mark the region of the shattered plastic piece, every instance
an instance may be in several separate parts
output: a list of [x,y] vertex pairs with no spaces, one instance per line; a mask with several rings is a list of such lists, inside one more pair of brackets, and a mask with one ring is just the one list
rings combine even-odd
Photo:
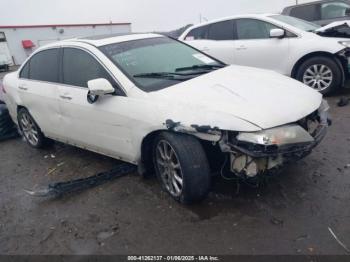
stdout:
[[342,242],[341,242],[330,227],[328,227],[328,229],[331,234],[338,243],[339,245],[343,247],[346,251],[346,252],[350,253],[350,249]]
[[32,196],[39,197],[60,196],[66,193],[69,193],[98,186],[115,179],[137,171],[136,166],[129,164],[122,164],[109,171],[100,173],[94,176],[89,177],[70,181],[51,184],[49,184],[48,188],[40,190],[33,191],[29,190],[23,190],[28,194]]
[[344,107],[348,105],[350,101],[350,98],[348,98],[342,97],[337,104],[339,108],[340,107]]

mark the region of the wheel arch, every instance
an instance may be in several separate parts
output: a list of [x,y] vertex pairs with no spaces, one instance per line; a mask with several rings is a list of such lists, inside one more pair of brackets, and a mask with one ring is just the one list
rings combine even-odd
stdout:
[[311,58],[319,56],[327,57],[335,61],[339,68],[341,72],[342,76],[341,83],[342,81],[343,85],[345,84],[346,74],[345,76],[344,66],[343,62],[334,54],[328,52],[322,51],[317,51],[305,55],[298,60],[293,67],[291,74],[291,77],[295,79],[299,68],[304,62]]
[[167,131],[165,130],[155,130],[148,134],[142,139],[141,146],[141,157],[139,165],[139,173],[145,176],[149,176],[153,174],[154,168],[152,158],[152,150],[154,141],[157,136],[158,135],[162,132]]
[[[200,138],[195,135],[182,132],[176,132],[171,130],[165,129],[158,129],[160,130],[155,130],[149,133],[142,139],[141,146],[141,154],[139,164],[139,173],[147,177],[153,174],[154,174],[153,157],[152,151],[155,138],[161,133],[166,132],[176,134],[180,134],[189,136],[193,137],[203,144],[204,143],[210,143]],[[204,150],[206,154],[207,154],[206,150]]]

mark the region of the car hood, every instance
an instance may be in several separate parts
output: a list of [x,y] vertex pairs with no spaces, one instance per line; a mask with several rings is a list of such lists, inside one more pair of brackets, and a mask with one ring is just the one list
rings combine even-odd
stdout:
[[297,121],[318,109],[322,101],[322,95],[309,87],[297,81],[279,74],[272,71],[233,65],[201,76],[193,79],[150,94],[153,99],[157,100],[158,112],[165,120],[169,119],[187,125],[207,125],[225,130],[240,131],[252,131],[279,126]]

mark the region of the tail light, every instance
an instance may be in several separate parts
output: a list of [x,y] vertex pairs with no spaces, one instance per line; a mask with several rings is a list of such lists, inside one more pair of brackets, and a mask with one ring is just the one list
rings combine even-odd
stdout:
[[2,93],[6,93],[6,91],[4,85],[3,86],[2,82],[0,82],[0,89]]

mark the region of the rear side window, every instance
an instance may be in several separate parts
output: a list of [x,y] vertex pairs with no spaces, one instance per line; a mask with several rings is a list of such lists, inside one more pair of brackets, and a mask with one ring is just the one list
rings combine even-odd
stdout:
[[296,17],[301,19],[309,21],[313,21],[320,20],[320,14],[319,9],[320,9],[319,5],[306,5],[304,6],[297,6],[293,8],[292,9],[290,12],[290,16]]
[[187,35],[185,40],[194,40],[207,39],[209,26],[205,26],[197,28],[196,28],[190,31]]
[[269,39],[270,37],[270,33],[271,29],[277,29],[278,27],[266,22],[254,19],[237,19],[236,22],[237,39],[241,40],[254,39]]
[[[59,49],[48,49],[50,50],[45,50],[38,53],[34,55],[23,69],[21,73],[24,77],[29,74],[29,79],[36,80],[51,82],[59,82],[58,73],[58,67]],[[26,67],[29,63],[29,67],[27,69]]]
[[64,48],[63,55],[63,64],[62,73],[63,83],[69,85],[83,87],[88,87],[87,82],[94,79],[101,78],[107,79],[115,87],[114,81],[106,71],[96,59],[86,52],[82,50],[74,48]]
[[234,25],[232,20],[228,20],[230,21],[225,21],[212,24],[211,24],[209,28],[208,39],[213,40],[233,40],[234,34]]

